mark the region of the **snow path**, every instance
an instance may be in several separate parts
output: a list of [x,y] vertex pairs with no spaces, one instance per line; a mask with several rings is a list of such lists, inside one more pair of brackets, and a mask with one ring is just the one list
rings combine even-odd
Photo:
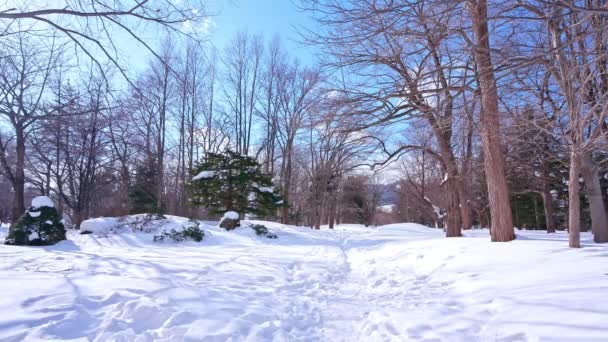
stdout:
[[466,238],[444,239],[441,232],[413,224],[396,225],[373,229],[346,225],[334,230],[312,231],[308,229],[264,223],[280,236],[277,240],[258,238],[245,229],[229,232],[206,226],[211,235],[203,243],[153,244],[149,234],[122,234],[105,237],[70,234],[70,240],[53,247],[31,248],[0,246],[0,341],[41,340],[118,341],[539,341],[606,341],[608,310],[608,247],[589,244],[589,235],[584,235],[585,248],[578,250],[567,249],[566,234],[547,235],[541,232],[519,232],[519,240],[506,244],[489,244],[486,231],[472,232]]

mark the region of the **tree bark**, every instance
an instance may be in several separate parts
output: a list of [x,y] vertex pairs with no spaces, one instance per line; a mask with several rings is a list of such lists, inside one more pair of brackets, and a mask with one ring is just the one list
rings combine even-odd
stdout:
[[582,173],[588,197],[592,224],[592,230],[594,238],[594,242],[599,243],[604,243],[608,242],[608,220],[606,214],[603,197],[602,196],[602,191],[598,175],[598,169],[594,164],[591,157],[591,154],[587,152],[582,155],[581,173]]
[[457,188],[456,179],[448,179],[446,183],[448,202],[448,212],[446,226],[446,237],[458,237],[462,236],[461,231],[461,227],[459,201],[459,194]]
[[553,199],[551,193],[550,195],[550,190],[543,189],[542,195],[543,201],[546,229],[547,233],[555,233],[556,230],[554,217],[553,214]]
[[572,146],[569,175],[569,211],[568,209],[569,216],[568,220],[569,242],[569,247],[574,248],[580,248],[580,197],[579,192],[580,188],[579,181],[579,177],[581,161],[581,155],[575,146]]
[[481,92],[481,111],[480,116],[482,144],[483,148],[491,219],[491,240],[497,242],[511,241],[515,238],[511,210],[509,192],[505,175],[503,154],[501,149],[498,95],[495,77],[490,52],[491,51],[488,27],[487,4],[486,0],[469,0],[469,7],[473,21],[473,28],[475,32],[476,44],[474,48],[474,55],[478,70],[479,78],[479,85]]

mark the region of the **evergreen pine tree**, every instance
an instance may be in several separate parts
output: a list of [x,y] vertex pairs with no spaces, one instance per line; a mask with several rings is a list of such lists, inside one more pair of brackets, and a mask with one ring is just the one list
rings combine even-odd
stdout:
[[273,190],[271,177],[263,173],[259,164],[252,158],[228,150],[223,153],[207,153],[205,160],[194,169],[194,177],[190,185],[191,201],[192,205],[201,205],[207,208],[211,214],[221,214],[227,211],[234,211],[240,214],[251,214],[257,216],[267,216],[284,204],[280,196],[276,195]]
[[129,189],[128,193],[130,205],[130,212],[133,214],[147,213],[162,214],[162,208],[157,208],[157,197],[156,192],[157,186],[158,172],[155,161],[151,160],[136,167],[135,182]]

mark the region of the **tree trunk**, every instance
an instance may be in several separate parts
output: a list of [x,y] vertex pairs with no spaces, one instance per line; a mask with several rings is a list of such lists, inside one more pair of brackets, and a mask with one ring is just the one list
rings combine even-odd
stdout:
[[329,200],[332,202],[329,205],[329,214],[328,223],[329,229],[333,229],[335,225],[336,218],[337,200],[337,195],[334,191],[330,196]]
[[462,236],[461,231],[460,211],[459,204],[459,195],[457,190],[456,179],[448,179],[446,182],[446,190],[448,198],[448,207],[446,225],[446,237],[458,237]]
[[546,229],[547,233],[555,233],[556,229],[555,225],[555,221],[553,215],[553,200],[552,196],[549,191],[545,192],[544,189],[542,194],[544,210]]
[[467,193],[465,188],[464,179],[461,179],[457,181],[459,201],[460,206],[462,229],[466,230],[471,229],[472,225],[471,211],[470,204]]
[[17,220],[25,211],[25,177],[24,173],[25,155],[26,148],[25,145],[25,135],[23,129],[17,127],[15,131],[16,135],[16,162],[13,183],[13,188],[14,192],[12,212],[12,225],[14,225]]
[[283,172],[283,199],[285,203],[282,208],[281,217],[281,223],[285,224],[289,224],[289,193],[291,185],[292,169],[292,158],[293,140],[288,140],[285,149],[285,164]]
[[491,51],[488,27],[487,4],[486,0],[469,0],[469,8],[472,16],[476,42],[474,49],[474,56],[477,64],[479,76],[479,85],[481,92],[481,111],[480,116],[482,145],[485,158],[485,170],[487,181],[491,221],[491,240],[497,242],[512,241],[515,237],[510,204],[509,191],[506,180],[503,154],[501,149],[498,98],[496,82],[490,52]]
[[590,152],[582,154],[581,169],[589,201],[590,211],[592,223],[592,230],[594,238],[594,242],[599,243],[604,243],[608,242],[608,220],[606,214],[603,197],[602,196],[602,191],[598,175],[598,170],[592,160]]
[[553,198],[551,192],[549,180],[546,178],[549,176],[546,167],[545,163],[543,163],[543,177],[542,184],[543,188],[541,193],[543,201],[544,210],[546,226],[547,233],[555,233],[556,229],[554,216],[553,209]]
[[580,188],[579,181],[581,158],[580,152],[573,145],[571,155],[569,175],[569,212],[568,224],[569,238],[569,247],[574,248],[580,248],[580,197],[579,192]]

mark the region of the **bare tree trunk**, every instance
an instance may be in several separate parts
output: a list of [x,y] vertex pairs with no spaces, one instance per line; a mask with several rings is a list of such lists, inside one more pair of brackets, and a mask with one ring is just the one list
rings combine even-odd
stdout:
[[546,229],[547,233],[555,233],[556,229],[555,225],[555,221],[553,211],[553,199],[551,193],[550,195],[550,190],[543,188],[542,196],[544,209]]
[[291,142],[288,142],[286,147],[287,151],[285,155],[285,161],[283,173],[283,199],[287,205],[283,205],[281,209],[281,221],[284,225],[289,223],[289,197],[291,185],[292,171],[292,165],[291,148],[292,150]]
[[329,229],[333,229],[335,225],[336,218],[337,200],[337,195],[335,191],[333,191],[330,195],[329,199],[331,203],[329,205],[329,213],[328,221]]
[[553,208],[553,198],[551,192],[548,172],[546,162],[543,162],[542,185],[542,191],[541,193],[543,201],[544,210],[546,227],[547,233],[555,233],[556,229]]
[[592,230],[594,238],[594,242],[599,243],[604,243],[608,242],[608,221],[605,209],[601,186],[599,180],[597,168],[592,161],[591,154],[589,152],[582,154],[582,161],[581,170],[585,184],[589,201],[590,212],[592,223]]
[[15,131],[16,137],[16,162],[13,183],[13,188],[14,192],[12,214],[12,224],[14,225],[16,221],[25,211],[25,177],[24,173],[25,155],[25,135],[23,130],[21,127],[17,127]]
[[458,237],[462,236],[461,230],[461,226],[459,202],[459,195],[457,189],[456,179],[449,179],[447,183],[446,191],[448,199],[448,211],[446,223],[446,237]]
[[460,209],[462,228],[466,230],[471,229],[472,225],[471,210],[469,201],[467,193],[465,187],[464,180],[460,179],[457,184],[458,190]]
[[579,192],[580,188],[579,181],[579,177],[581,161],[581,156],[577,146],[572,146],[569,175],[569,216],[568,220],[569,242],[569,247],[574,248],[580,248],[580,196]]
[[509,191],[506,180],[503,154],[501,149],[499,111],[498,104],[498,95],[496,81],[494,74],[490,51],[491,51],[488,27],[487,0],[469,0],[469,8],[472,16],[476,42],[474,49],[474,54],[478,69],[479,77],[479,85],[481,92],[481,112],[480,116],[482,144],[483,148],[491,219],[491,240],[497,242],[512,241],[515,237],[510,202]]

